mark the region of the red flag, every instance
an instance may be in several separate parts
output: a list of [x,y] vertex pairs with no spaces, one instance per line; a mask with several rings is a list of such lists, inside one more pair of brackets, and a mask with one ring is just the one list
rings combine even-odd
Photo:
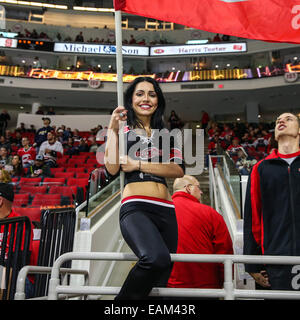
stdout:
[[230,35],[239,37],[269,41],[282,42],[300,43],[300,0],[150,0],[114,0],[114,5],[116,10],[121,10],[125,12],[164,21],[168,21],[198,29],[210,32]]

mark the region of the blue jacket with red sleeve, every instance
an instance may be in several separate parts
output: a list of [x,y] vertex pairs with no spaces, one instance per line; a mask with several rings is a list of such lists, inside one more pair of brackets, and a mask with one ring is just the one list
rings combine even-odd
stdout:
[[[278,150],[274,150],[269,156],[259,162],[253,167],[250,175],[248,181],[245,204],[244,217],[244,255],[274,255],[289,256],[300,255],[300,152],[287,155],[280,154]],[[245,266],[247,272],[258,272],[262,269],[260,265],[255,265],[249,264]],[[291,164],[287,163],[283,158],[295,158]]]

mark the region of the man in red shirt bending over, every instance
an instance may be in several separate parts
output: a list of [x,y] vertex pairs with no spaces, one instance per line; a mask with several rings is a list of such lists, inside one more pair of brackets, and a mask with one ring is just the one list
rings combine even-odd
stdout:
[[[198,180],[192,176],[185,175],[184,177],[175,179],[173,186],[174,193],[172,197],[174,203],[178,226],[178,241],[177,254],[233,254],[232,242],[226,225],[222,216],[212,208],[201,203],[202,192]],[[175,262],[168,283],[168,287],[185,288],[222,288],[224,280],[224,272],[223,264],[213,263],[197,263]]]

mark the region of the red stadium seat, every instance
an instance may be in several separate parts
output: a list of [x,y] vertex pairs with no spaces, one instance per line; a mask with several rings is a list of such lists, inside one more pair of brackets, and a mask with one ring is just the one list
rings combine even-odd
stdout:
[[65,178],[44,178],[43,183],[43,185],[47,185],[51,186],[56,185],[64,185],[65,183]]
[[40,222],[41,215],[41,211],[40,208],[34,207],[36,208],[30,207],[25,207],[27,208],[21,207],[13,207],[16,212],[22,216],[27,216],[32,221],[36,221]]
[[72,190],[70,186],[51,186],[49,190],[49,194],[60,194],[64,196],[71,196],[76,194],[76,191],[74,194],[74,190]]
[[36,194],[32,202],[32,206],[45,206],[60,205],[61,203],[61,195],[59,194]]
[[57,178],[63,178],[67,179],[75,177],[74,176],[74,172],[70,171],[71,172],[58,172],[54,174],[54,177]]
[[21,185],[20,188],[19,193],[30,193],[31,195],[35,195],[37,193],[46,193],[47,191],[47,186],[33,186]]
[[73,167],[77,167],[78,165],[82,165],[83,163],[82,159],[79,158],[79,159],[74,158],[76,159],[71,158],[68,162],[68,166]]
[[88,179],[84,179],[70,178],[72,179],[68,179],[67,184],[67,186],[73,186],[80,187],[83,189],[84,197],[84,201],[86,198],[86,191],[88,184]]
[[58,167],[64,167],[64,168],[68,166],[68,159],[64,158],[60,158],[58,159],[57,159],[56,163]]
[[53,173],[53,175],[57,172],[64,172],[65,168],[63,167],[60,167],[56,168],[51,168],[50,170],[52,175]]
[[42,179],[41,177],[35,178],[27,178],[21,177],[19,181],[20,186],[21,184],[25,184],[29,186],[37,186],[41,183]]
[[61,204],[73,204],[76,198],[77,192],[77,187],[75,190],[72,188],[68,186],[54,186],[50,188],[49,193],[50,194],[61,194],[62,198],[62,200]]
[[13,206],[15,206],[20,207],[25,206],[29,203],[29,199],[30,195],[29,193],[22,193],[20,194],[15,194],[14,197]]
[[82,179],[80,178],[88,179],[90,175],[89,173],[79,172],[76,173],[76,178]]
[[68,167],[67,169],[66,167],[66,172],[85,172],[85,169],[87,168],[83,167]]

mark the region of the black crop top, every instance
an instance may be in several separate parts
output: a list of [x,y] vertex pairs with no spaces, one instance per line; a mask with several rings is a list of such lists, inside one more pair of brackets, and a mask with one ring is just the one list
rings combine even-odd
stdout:
[[[166,129],[159,130],[154,128],[152,131],[151,138],[146,136],[142,129],[130,129],[129,126],[124,126],[125,150],[131,159],[159,163],[176,162],[185,172],[185,167],[182,154],[182,148],[180,145],[178,137],[174,135],[172,130],[172,134]],[[163,177],[144,172],[138,171],[126,172],[125,175],[125,185],[129,183],[151,181],[167,185],[165,178]]]

